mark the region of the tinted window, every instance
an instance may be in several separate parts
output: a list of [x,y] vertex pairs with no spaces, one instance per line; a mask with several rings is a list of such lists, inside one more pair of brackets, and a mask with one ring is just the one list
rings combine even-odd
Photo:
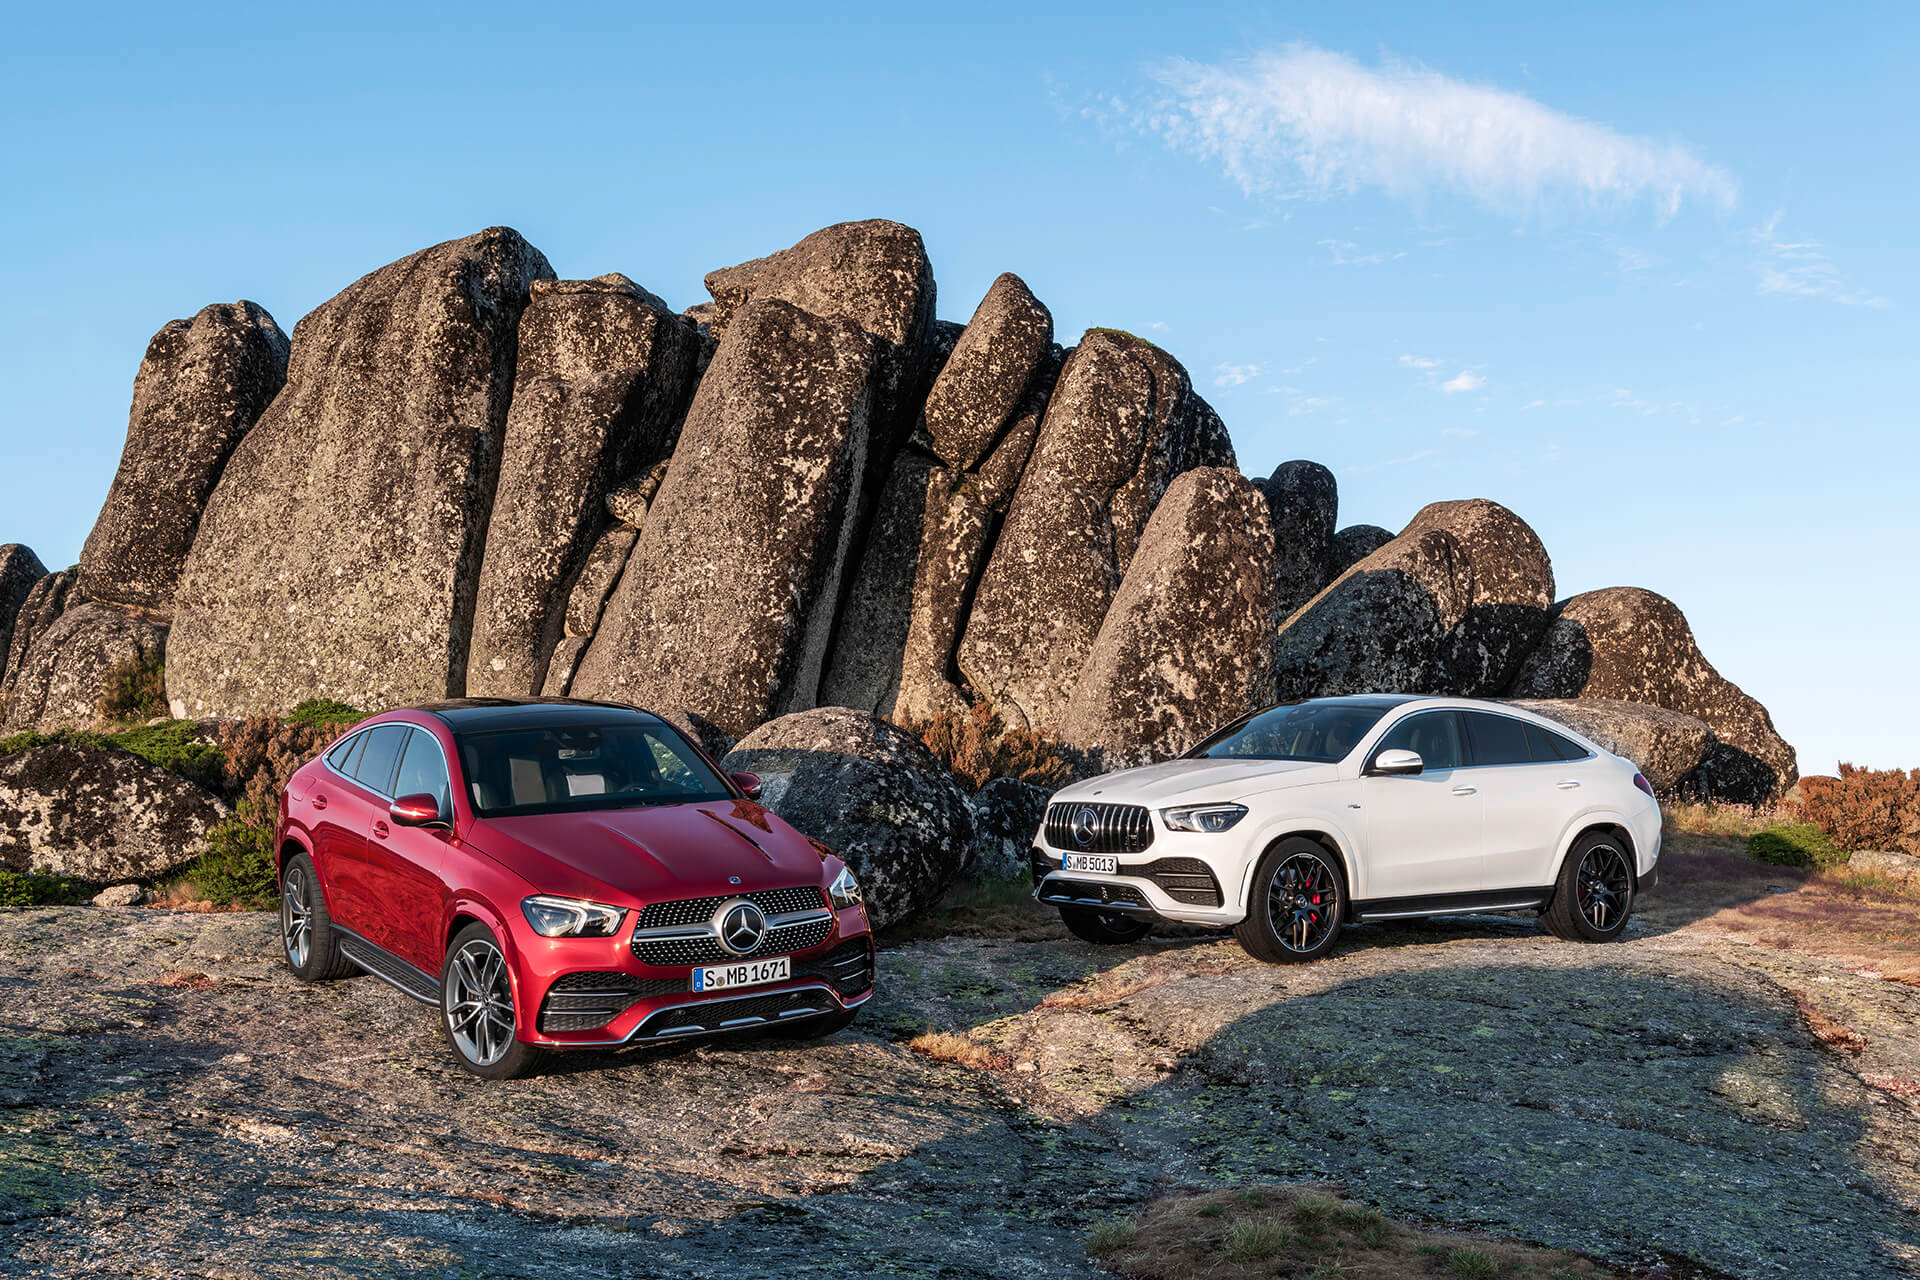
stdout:
[[484,817],[533,812],[613,808],[640,805],[730,799],[734,793],[676,731],[662,723],[637,718],[598,724],[569,724],[459,733],[457,739],[463,769],[475,810]]
[[350,777],[353,773],[353,766],[366,743],[366,734],[358,734],[347,739],[335,747],[327,756],[328,763],[337,771]]
[[1528,763],[1532,760],[1524,722],[1509,717],[1477,712],[1466,712],[1464,717],[1468,723],[1472,764],[1480,766]]
[[443,819],[451,817],[450,783],[440,747],[431,734],[417,727],[412,730],[401,760],[393,791],[395,797],[429,793],[437,799]]
[[1587,749],[1567,738],[1550,730],[1537,730],[1560,760],[1578,760],[1587,758],[1590,754]]
[[1426,771],[1446,770],[1458,767],[1463,761],[1458,720],[1453,711],[1436,711],[1411,716],[1392,726],[1376,748],[1376,752],[1392,749],[1412,750],[1421,756]]
[[1241,758],[1333,762],[1348,755],[1390,708],[1325,701],[1311,701],[1269,709],[1221,731],[1189,752],[1188,758]]
[[398,758],[410,732],[410,727],[404,724],[389,724],[375,727],[363,735],[367,740],[367,745],[360,755],[353,773],[354,778],[367,788],[385,795],[393,795],[391,785]]

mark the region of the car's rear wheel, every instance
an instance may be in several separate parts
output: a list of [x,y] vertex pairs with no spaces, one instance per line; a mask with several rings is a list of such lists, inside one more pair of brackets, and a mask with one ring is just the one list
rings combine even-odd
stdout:
[[1337,941],[1346,904],[1345,879],[1337,858],[1317,842],[1300,836],[1282,840],[1265,853],[1252,876],[1246,918],[1234,928],[1236,939],[1253,957],[1271,963],[1304,962],[1324,956]]
[[1632,861],[1621,841],[1603,832],[1589,832],[1576,840],[1565,858],[1555,893],[1541,917],[1549,931],[1565,940],[1601,943],[1616,940],[1624,933],[1630,915],[1634,893]]
[[824,1038],[845,1029],[856,1020],[858,1008],[843,1010],[775,1025],[772,1029],[775,1035],[794,1040],[812,1040]]
[[517,1040],[513,989],[506,958],[496,937],[486,925],[475,922],[458,931],[448,949],[442,975],[441,1006],[443,1031],[457,1061],[469,1072],[490,1080],[512,1079],[528,1072],[543,1056],[540,1049]]
[[302,981],[312,982],[345,977],[357,967],[339,951],[318,874],[310,858],[302,852],[287,861],[281,878],[280,919],[284,956],[293,974]]
[[1117,945],[1138,942],[1152,932],[1153,919],[1117,912],[1103,912],[1090,908],[1060,907],[1060,914],[1069,932],[1083,940],[1100,945]]

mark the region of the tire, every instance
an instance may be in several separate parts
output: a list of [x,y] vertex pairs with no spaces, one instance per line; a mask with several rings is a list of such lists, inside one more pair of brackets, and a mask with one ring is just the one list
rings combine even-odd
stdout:
[[790,1023],[776,1024],[771,1030],[773,1034],[782,1038],[799,1041],[823,1039],[845,1029],[855,1021],[859,1010],[854,1008],[798,1020]]
[[512,986],[504,953],[491,929],[475,921],[459,931],[449,945],[442,971],[440,1024],[454,1059],[467,1071],[486,1080],[507,1080],[527,1074],[546,1055],[538,1048],[518,1041],[514,1034],[515,1012]]
[[282,870],[280,920],[284,958],[295,977],[304,983],[340,979],[357,971],[357,966],[340,952],[327,910],[321,882],[310,857],[303,852],[289,859]]
[[1595,943],[1613,942],[1623,935],[1631,913],[1634,894],[1632,859],[1619,839],[1602,832],[1589,832],[1576,839],[1566,855],[1552,899],[1540,916],[1548,931],[1565,940]]
[[1102,912],[1088,908],[1060,907],[1060,915],[1070,933],[1085,941],[1100,945],[1122,945],[1140,941],[1150,933],[1154,924],[1154,920],[1127,914]]
[[1293,836],[1277,843],[1261,858],[1250,883],[1246,917],[1234,929],[1235,937],[1249,954],[1267,963],[1295,963],[1313,961],[1328,953],[1337,941],[1346,907],[1347,890],[1341,861],[1315,840]]

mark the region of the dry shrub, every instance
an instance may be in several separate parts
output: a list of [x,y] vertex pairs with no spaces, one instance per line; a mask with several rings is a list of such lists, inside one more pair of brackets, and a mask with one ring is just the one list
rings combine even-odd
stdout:
[[1841,849],[1851,850],[1872,849],[1920,855],[1920,770],[1872,770],[1841,763],[1838,777],[1811,777],[1802,779],[1797,811],[1803,819],[1823,829]]
[[995,778],[1012,777],[1052,791],[1073,778],[1078,761],[1075,753],[1055,737],[1024,728],[1010,727],[990,701],[982,700],[964,713],[942,712],[927,720],[901,719],[900,726],[921,739],[933,755],[970,791],[976,791]]
[[1010,1054],[957,1034],[929,1031],[908,1042],[907,1049],[938,1061],[949,1062],[975,1070],[1008,1070],[1014,1065]]
[[1794,1002],[1803,1020],[1814,1037],[1833,1050],[1851,1056],[1857,1056],[1869,1046],[1868,1038],[1828,1015],[1812,1004],[1806,992],[1792,988],[1782,988]]

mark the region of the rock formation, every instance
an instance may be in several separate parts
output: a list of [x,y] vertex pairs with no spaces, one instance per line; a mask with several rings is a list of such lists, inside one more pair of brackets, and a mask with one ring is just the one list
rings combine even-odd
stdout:
[[305,697],[329,697],[369,709],[463,692],[474,595],[512,385],[518,324],[532,281],[553,276],[544,257],[511,229],[496,228],[416,253],[364,277],[300,321],[293,338],[287,385],[234,452],[207,507],[181,579],[167,671],[168,696],[179,716],[283,711]]
[[980,880],[1026,880],[1030,875],[1029,853],[1042,823],[1051,792],[1012,776],[990,779],[981,789],[967,800],[973,816],[975,836],[964,871]]
[[679,445],[627,566],[572,683],[573,695],[697,708],[729,733],[743,733],[771,717],[814,705],[850,545],[869,437],[875,347],[872,339],[847,320],[815,316],[783,301],[755,300],[735,309],[692,404]]
[[96,882],[153,879],[176,869],[199,855],[207,832],[230,812],[226,805],[209,792],[128,752],[54,743],[0,757],[0,869],[69,876]]
[[1708,755],[1717,742],[1712,729],[1702,720],[1663,707],[1596,697],[1592,699],[1519,699],[1513,705],[1561,723],[1607,750],[1633,761],[1658,792],[1673,791]]
[[1273,632],[1276,622],[1275,540],[1262,492],[1233,469],[1202,467],[1175,478],[1158,505],[1075,684],[1061,728],[1062,738],[1083,751],[1103,750],[1108,769],[1177,756],[1219,726],[1272,701]]
[[1317,462],[1298,460],[1281,464],[1262,487],[1271,515],[1275,552],[1276,616],[1283,620],[1323,589],[1346,565],[1334,567],[1334,542],[1337,519],[1337,485],[1332,472]]
[[1578,594],[1557,604],[1544,636],[1513,679],[1510,693],[1517,698],[1596,698],[1648,703],[1678,711],[1707,723],[1718,740],[1700,764],[1680,785],[1740,803],[1761,803],[1778,796],[1798,777],[1795,752],[1777,733],[1765,708],[1717,671],[1700,651],[1686,618],[1671,601],[1649,590],[1619,587]]
[[1388,530],[1376,525],[1356,525],[1341,529],[1333,537],[1329,550],[1329,572],[1336,577],[1392,540],[1394,535]]
[[8,670],[10,649],[16,623],[35,586],[46,574],[45,568],[31,549],[20,544],[0,544],[0,684],[4,682]]
[[1281,701],[1374,690],[1484,697],[1501,693],[1545,629],[1553,597],[1553,576],[1548,556],[1534,532],[1509,509],[1479,499],[1429,504],[1397,537],[1353,566],[1284,623],[1278,635],[1275,684]]
[[519,327],[518,357],[499,475],[478,583],[466,687],[469,696],[524,696],[541,690],[555,646],[566,631],[568,593],[608,523],[607,500],[614,485],[669,455],[691,392],[698,342],[693,325],[620,274],[583,281],[535,281]]
[[189,320],[172,320],[151,339],[136,377],[126,440],[117,473],[79,560],[77,588],[86,600],[142,610],[162,620],[171,615],[178,581],[205,508],[231,453],[285,384],[289,343],[272,316],[254,302],[208,305]]
[[826,706],[768,722],[740,740],[722,762],[727,769],[757,773],[763,781],[762,802],[802,832],[840,854],[860,880],[872,924],[880,929],[932,906],[960,871],[973,837],[972,817],[963,792],[916,738],[868,713]]
[[76,575],[75,569],[68,569],[44,575],[32,585],[14,618],[7,659],[0,682],[0,718],[4,717],[12,700],[17,681],[35,637],[52,626],[66,607]]
[[87,727],[99,719],[98,706],[115,669],[165,652],[167,628],[138,614],[87,600],[64,609],[55,620],[33,636],[18,669],[10,677],[4,728],[10,730]]

